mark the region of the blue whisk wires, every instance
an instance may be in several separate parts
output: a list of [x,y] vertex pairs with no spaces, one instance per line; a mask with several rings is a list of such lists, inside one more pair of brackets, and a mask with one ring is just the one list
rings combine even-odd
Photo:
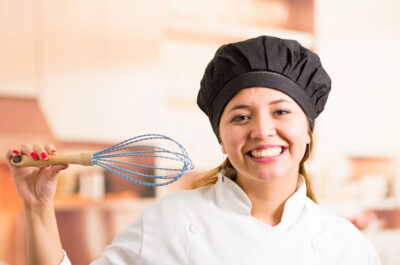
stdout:
[[[188,171],[194,168],[194,166],[185,149],[180,143],[169,137],[159,134],[146,134],[128,139],[104,150],[93,154],[92,159],[93,164],[101,167],[131,182],[146,186],[160,186],[167,185],[178,180],[180,178]],[[128,162],[114,160],[112,159],[118,157],[140,157],[159,158],[174,161],[173,163],[179,165],[175,168],[161,167],[149,165],[145,165]],[[145,145],[139,144],[145,141],[153,141],[155,140],[166,140],[172,142],[178,147],[179,151],[175,152],[161,147],[150,145]],[[162,172],[164,171],[169,173],[164,175],[160,175],[141,173],[119,166],[137,167]],[[147,182],[130,177],[132,176],[137,176],[155,179],[161,179],[165,182],[157,183]]]

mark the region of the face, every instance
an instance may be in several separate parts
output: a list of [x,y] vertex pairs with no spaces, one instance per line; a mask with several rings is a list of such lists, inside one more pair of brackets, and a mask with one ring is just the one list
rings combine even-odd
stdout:
[[222,152],[228,155],[229,160],[237,171],[237,178],[250,178],[265,181],[270,181],[281,178],[298,178],[299,165],[305,153],[306,145],[311,142],[308,132],[308,124],[306,116],[302,110],[293,99],[281,92],[273,89],[261,87],[253,87],[242,90],[232,98],[226,107],[221,117],[219,128]]

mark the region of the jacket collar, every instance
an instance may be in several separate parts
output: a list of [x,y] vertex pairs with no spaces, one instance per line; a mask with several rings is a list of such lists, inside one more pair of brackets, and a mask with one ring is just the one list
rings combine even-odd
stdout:
[[[217,205],[222,208],[232,210],[238,213],[243,215],[247,215],[251,216],[251,209],[252,205],[250,200],[248,196],[241,188],[238,184],[227,177],[219,176],[216,185],[215,183],[216,201]],[[296,191],[286,202],[284,208],[283,214],[280,223],[273,227],[278,228],[286,228],[292,224],[299,216],[305,204],[306,198],[306,186],[304,178],[301,174],[299,178]]]

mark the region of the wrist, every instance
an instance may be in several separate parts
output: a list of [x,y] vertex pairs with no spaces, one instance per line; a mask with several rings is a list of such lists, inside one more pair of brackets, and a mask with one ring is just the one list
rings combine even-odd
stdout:
[[24,213],[27,216],[44,216],[55,213],[54,212],[54,203],[50,202],[51,203],[41,204],[25,204],[23,205]]

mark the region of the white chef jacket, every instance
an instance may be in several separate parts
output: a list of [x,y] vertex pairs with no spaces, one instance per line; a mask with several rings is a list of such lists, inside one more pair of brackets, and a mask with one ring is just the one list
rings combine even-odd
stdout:
[[[275,265],[380,265],[379,257],[367,238],[347,220],[321,208],[306,196],[306,186],[304,181],[294,194],[286,201],[281,221],[277,226],[271,226],[260,221],[251,215],[251,202],[246,194],[235,182],[228,178],[219,177],[216,184],[192,190],[174,192],[164,197],[144,210],[135,221],[115,238],[111,245],[106,247],[101,257],[90,264],[93,265],[118,265],[129,264],[152,265],[158,264],[201,265],[246,265],[270,264]],[[66,265],[70,263],[66,255],[61,264]]]

